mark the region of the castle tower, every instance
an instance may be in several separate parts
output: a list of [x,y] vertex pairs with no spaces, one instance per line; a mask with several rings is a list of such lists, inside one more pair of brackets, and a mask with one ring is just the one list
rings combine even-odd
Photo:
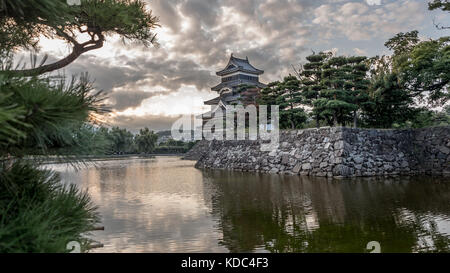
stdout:
[[221,83],[211,88],[212,91],[218,92],[219,96],[211,100],[203,102],[206,105],[211,105],[211,111],[203,115],[203,120],[206,121],[210,119],[214,116],[213,113],[220,107],[224,108],[228,105],[242,104],[240,102],[239,86],[245,85],[260,88],[266,87],[267,86],[259,81],[259,76],[265,72],[256,68],[249,63],[248,57],[244,59],[237,58],[232,54],[225,69],[215,72],[217,76],[221,77]]

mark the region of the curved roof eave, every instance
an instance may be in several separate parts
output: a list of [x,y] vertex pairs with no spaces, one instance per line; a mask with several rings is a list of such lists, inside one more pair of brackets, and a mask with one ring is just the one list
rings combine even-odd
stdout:
[[[234,57],[233,54],[232,54],[227,65],[226,64],[226,68],[217,72],[216,71],[216,75],[221,76],[239,71],[245,72],[248,73],[260,75],[264,73],[264,71],[256,68],[248,61],[248,57],[247,59],[242,59]],[[235,67],[231,69],[227,69],[232,63]],[[244,66],[247,66],[251,69],[245,69]]]
[[248,70],[237,67],[230,70],[224,70],[217,72],[216,73],[217,76],[225,76],[225,75],[237,72],[242,72],[251,74],[260,75],[264,74],[264,71],[255,68],[255,70]]

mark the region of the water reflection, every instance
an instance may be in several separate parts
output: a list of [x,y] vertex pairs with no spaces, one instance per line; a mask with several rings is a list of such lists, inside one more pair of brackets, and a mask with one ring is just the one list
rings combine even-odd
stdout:
[[155,159],[132,159],[101,162],[98,167],[92,167],[78,171],[59,165],[50,166],[60,172],[65,182],[77,184],[88,191],[99,208],[106,231],[95,232],[95,239],[106,245],[100,252],[258,252],[262,251],[279,252],[364,252],[368,241],[379,241],[384,252],[450,251],[450,178],[387,178],[346,180],[254,174],[222,171],[200,171],[195,169],[193,161],[182,161],[176,157],[159,157]]
[[204,197],[209,195],[208,189],[204,189],[201,172],[192,167],[194,162],[182,161],[178,158],[162,157],[155,160],[132,159],[100,162],[97,167],[82,169],[77,172],[65,166],[51,166],[60,172],[65,181],[77,184],[88,191],[93,200],[99,207],[105,231],[95,232],[94,239],[104,243],[105,247],[96,251],[103,252],[226,252],[226,249],[217,243],[220,235],[215,225],[218,220],[211,216],[211,208],[205,205]]
[[233,252],[248,252],[260,247],[273,252],[364,252],[368,241],[379,241],[384,252],[449,251],[450,241],[450,180],[442,178],[390,178],[343,180],[330,180],[322,178],[295,177],[272,175],[255,175],[217,171],[211,171],[204,174],[206,179],[210,181],[219,189],[220,194],[213,198],[213,214],[221,218],[220,227],[224,236],[221,244]]

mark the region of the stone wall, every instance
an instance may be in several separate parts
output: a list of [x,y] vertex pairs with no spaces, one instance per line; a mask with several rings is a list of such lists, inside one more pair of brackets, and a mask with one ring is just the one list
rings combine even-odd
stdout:
[[434,174],[438,175],[450,174],[450,127],[441,127],[420,129],[394,130],[376,130],[372,129],[328,128],[285,131],[280,132],[280,147],[270,152],[261,152],[259,141],[203,141],[198,145],[197,154],[201,155],[196,165],[199,168],[230,169],[244,171],[316,176],[339,177],[366,176],[394,175]]
[[209,147],[209,142],[204,140],[198,142],[184,155],[182,159],[185,160],[200,160],[203,154],[204,154],[208,151]]

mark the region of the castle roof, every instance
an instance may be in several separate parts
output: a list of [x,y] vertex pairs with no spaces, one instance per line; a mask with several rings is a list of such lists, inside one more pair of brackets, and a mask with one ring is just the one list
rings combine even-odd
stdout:
[[234,54],[231,54],[231,56],[227,65],[225,69],[222,70],[217,72],[216,75],[220,76],[224,76],[239,71],[251,74],[260,75],[264,73],[264,71],[256,68],[252,65],[249,62],[248,58],[244,59],[237,58],[232,55]]
[[205,105],[216,105],[218,104],[220,100],[220,96],[215,98],[204,102]]
[[262,88],[266,87],[266,85],[259,82],[248,81],[244,80],[236,80],[228,82],[223,82],[211,88],[212,91],[216,91],[219,92],[223,88],[231,86],[236,86],[247,84],[245,85],[253,86],[257,87]]

